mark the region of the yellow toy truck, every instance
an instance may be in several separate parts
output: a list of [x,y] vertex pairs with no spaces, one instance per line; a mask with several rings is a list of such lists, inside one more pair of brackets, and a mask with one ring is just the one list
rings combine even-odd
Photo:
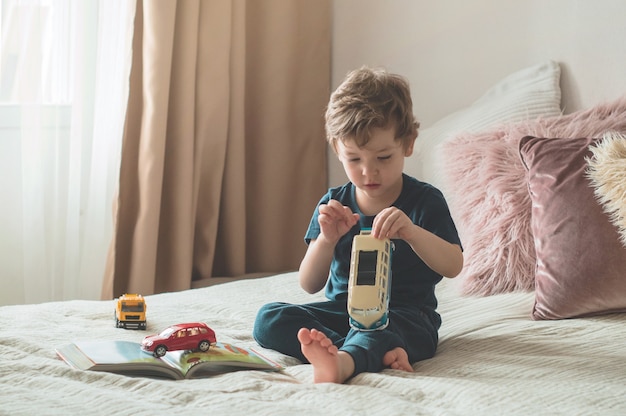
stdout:
[[138,294],[124,294],[116,299],[115,318],[116,327],[128,329],[128,328],[146,330],[146,304],[142,295]]

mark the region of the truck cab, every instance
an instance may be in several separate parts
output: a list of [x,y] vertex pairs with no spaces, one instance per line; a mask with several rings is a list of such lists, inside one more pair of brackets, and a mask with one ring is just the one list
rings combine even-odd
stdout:
[[129,328],[146,330],[146,304],[142,295],[138,294],[125,294],[116,299],[115,318],[116,327],[128,329]]

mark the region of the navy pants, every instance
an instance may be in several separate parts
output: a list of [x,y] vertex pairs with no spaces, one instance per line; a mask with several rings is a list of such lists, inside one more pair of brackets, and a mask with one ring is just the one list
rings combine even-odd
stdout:
[[254,326],[253,336],[262,347],[275,350],[287,355],[297,358],[304,362],[308,362],[302,353],[297,334],[300,328],[314,328],[322,332],[342,351],[349,353],[355,361],[355,370],[353,376],[363,372],[379,372],[384,368],[382,360],[385,353],[397,347],[405,348],[411,363],[429,358],[435,355],[438,339],[437,330],[425,314],[414,306],[391,306],[389,312],[389,325],[384,330],[370,331],[358,331],[350,328],[346,300],[341,301],[328,301],[299,305],[277,302],[264,305],[258,312]]

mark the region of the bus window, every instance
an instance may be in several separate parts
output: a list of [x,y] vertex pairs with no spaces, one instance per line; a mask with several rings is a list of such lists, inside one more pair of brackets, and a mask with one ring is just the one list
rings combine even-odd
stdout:
[[356,284],[359,285],[366,285],[371,286],[375,285],[376,279],[377,263],[378,251],[376,250],[367,251],[363,250],[358,252],[358,266]]

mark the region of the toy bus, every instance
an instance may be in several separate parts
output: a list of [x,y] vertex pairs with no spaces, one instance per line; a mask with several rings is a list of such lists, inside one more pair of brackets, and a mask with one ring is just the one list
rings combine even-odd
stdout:
[[389,317],[388,312],[392,272],[391,263],[393,244],[389,239],[377,239],[371,235],[371,229],[363,229],[359,235],[355,235],[353,239],[348,287],[348,310],[350,326],[355,329],[367,331],[384,329],[388,324]]

